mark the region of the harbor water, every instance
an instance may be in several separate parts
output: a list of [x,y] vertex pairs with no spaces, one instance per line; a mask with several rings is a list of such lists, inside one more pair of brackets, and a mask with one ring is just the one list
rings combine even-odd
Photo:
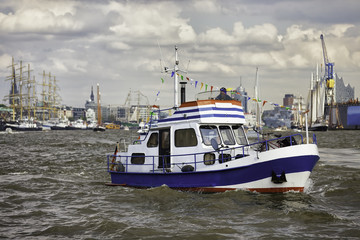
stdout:
[[107,170],[106,154],[114,152],[116,142],[122,137],[137,139],[134,131],[109,130],[105,132],[81,131],[58,131],[14,133],[0,133],[0,216],[0,238],[13,239],[209,239],[360,239],[360,131],[332,131],[316,133],[320,155],[320,159],[313,171],[304,193],[291,192],[283,194],[261,194],[244,191],[235,191],[212,194],[205,194],[175,191],[164,186],[151,189],[139,189],[105,186],[111,180]]

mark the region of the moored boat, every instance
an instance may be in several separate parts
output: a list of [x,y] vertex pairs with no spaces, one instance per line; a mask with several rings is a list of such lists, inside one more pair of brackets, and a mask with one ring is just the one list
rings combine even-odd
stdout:
[[66,127],[66,130],[86,130],[87,128],[87,127],[83,120],[82,119],[78,119],[75,121],[70,123],[69,126]]
[[29,118],[25,118],[25,119],[19,121],[11,122],[5,124],[5,129],[9,128],[13,130],[14,131],[42,131],[42,127],[38,125],[36,121],[35,122],[33,118],[27,119]]
[[[146,134],[129,145],[126,152],[120,152],[120,147],[116,146],[114,154],[108,155],[108,171],[111,177],[111,183],[107,184],[141,188],[148,188],[166,185],[171,188],[189,191],[212,192],[220,192],[239,189],[260,192],[272,192],[303,191],[311,172],[319,159],[319,155],[314,134],[312,143],[304,142],[302,134],[298,134],[261,141],[250,144],[244,131],[245,119],[244,112],[240,102],[235,100],[226,100],[204,99],[188,102],[181,100],[181,105],[178,104],[177,88],[177,74],[173,74],[175,83],[174,100],[174,107],[175,111],[172,115],[162,119],[157,119],[154,124],[150,121]],[[175,50],[176,57],[174,71],[178,71],[177,51]]]

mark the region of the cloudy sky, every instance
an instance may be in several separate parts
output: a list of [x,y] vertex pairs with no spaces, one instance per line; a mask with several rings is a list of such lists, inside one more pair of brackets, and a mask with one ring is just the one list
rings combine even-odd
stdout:
[[[188,72],[183,75],[209,86],[220,87],[238,87],[242,78],[242,85],[253,95],[256,67],[259,67],[259,76],[262,99],[281,104],[285,92],[306,98],[311,74],[323,61],[320,34],[324,34],[330,61],[335,62],[335,72],[354,87],[356,97],[360,96],[360,1],[356,0],[277,0],[270,1],[236,0],[220,1],[210,0],[154,1],[138,0],[131,1],[61,0],[1,0],[0,5],[0,99],[9,92],[9,81],[4,81],[10,73],[11,56],[15,57],[15,62],[22,60],[24,64],[30,63],[37,81],[42,81],[41,74],[44,70],[57,77],[62,103],[76,107],[83,107],[90,94],[91,86],[96,87],[96,83],[100,83],[103,105],[124,105],[129,90],[140,90],[148,99],[150,104],[172,105],[173,82],[169,74],[161,73],[161,66],[173,67],[174,62],[174,45],[179,47],[180,67]],[[196,87],[188,85],[188,101],[196,93],[200,91],[200,85]],[[41,92],[41,86],[36,91]]]

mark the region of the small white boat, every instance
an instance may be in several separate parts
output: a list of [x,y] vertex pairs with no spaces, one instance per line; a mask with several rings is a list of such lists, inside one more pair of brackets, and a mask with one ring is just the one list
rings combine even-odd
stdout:
[[[107,185],[115,185],[140,188],[148,188],[166,185],[171,188],[189,191],[212,192],[220,192],[239,189],[260,192],[272,192],[303,191],[312,170],[319,159],[319,155],[314,134],[312,144],[304,143],[302,134],[296,134],[258,142],[250,144],[244,130],[245,118],[241,102],[234,100],[221,100],[207,99],[178,103],[177,88],[177,74],[173,74],[175,83],[174,96],[174,114],[165,118],[156,120],[155,128],[150,126],[145,135],[138,140],[129,145],[126,152],[119,152],[119,146],[115,147],[115,153],[108,155],[108,171],[111,177],[111,182]],[[175,52],[176,59],[173,71],[178,72],[177,48]]]
[[87,128],[87,127],[83,120],[81,119],[77,119],[77,120],[69,124],[71,125],[67,126],[67,130],[86,130]]
[[67,130],[67,129],[69,125],[69,120],[66,118],[61,118],[63,119],[58,119],[58,121],[50,127],[52,131],[53,130]]
[[42,127],[38,125],[36,121],[32,118],[29,119],[27,118],[24,119],[16,122],[11,123],[7,123],[5,126],[5,130],[6,128],[10,128],[14,131],[41,131],[42,129]]

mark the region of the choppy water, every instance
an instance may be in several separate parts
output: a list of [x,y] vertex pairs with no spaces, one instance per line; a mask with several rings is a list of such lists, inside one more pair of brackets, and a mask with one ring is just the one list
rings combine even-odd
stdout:
[[309,186],[305,193],[259,194],[240,191],[215,194],[201,194],[176,191],[163,187],[146,190],[104,186],[111,179],[106,171],[106,154],[113,152],[116,141],[123,135],[129,133],[118,130],[110,130],[103,133],[88,131],[67,131],[33,132],[17,134],[0,134],[0,215],[0,238],[17,239],[198,239],[360,239],[360,131],[331,131],[317,134],[321,159],[314,169]]

